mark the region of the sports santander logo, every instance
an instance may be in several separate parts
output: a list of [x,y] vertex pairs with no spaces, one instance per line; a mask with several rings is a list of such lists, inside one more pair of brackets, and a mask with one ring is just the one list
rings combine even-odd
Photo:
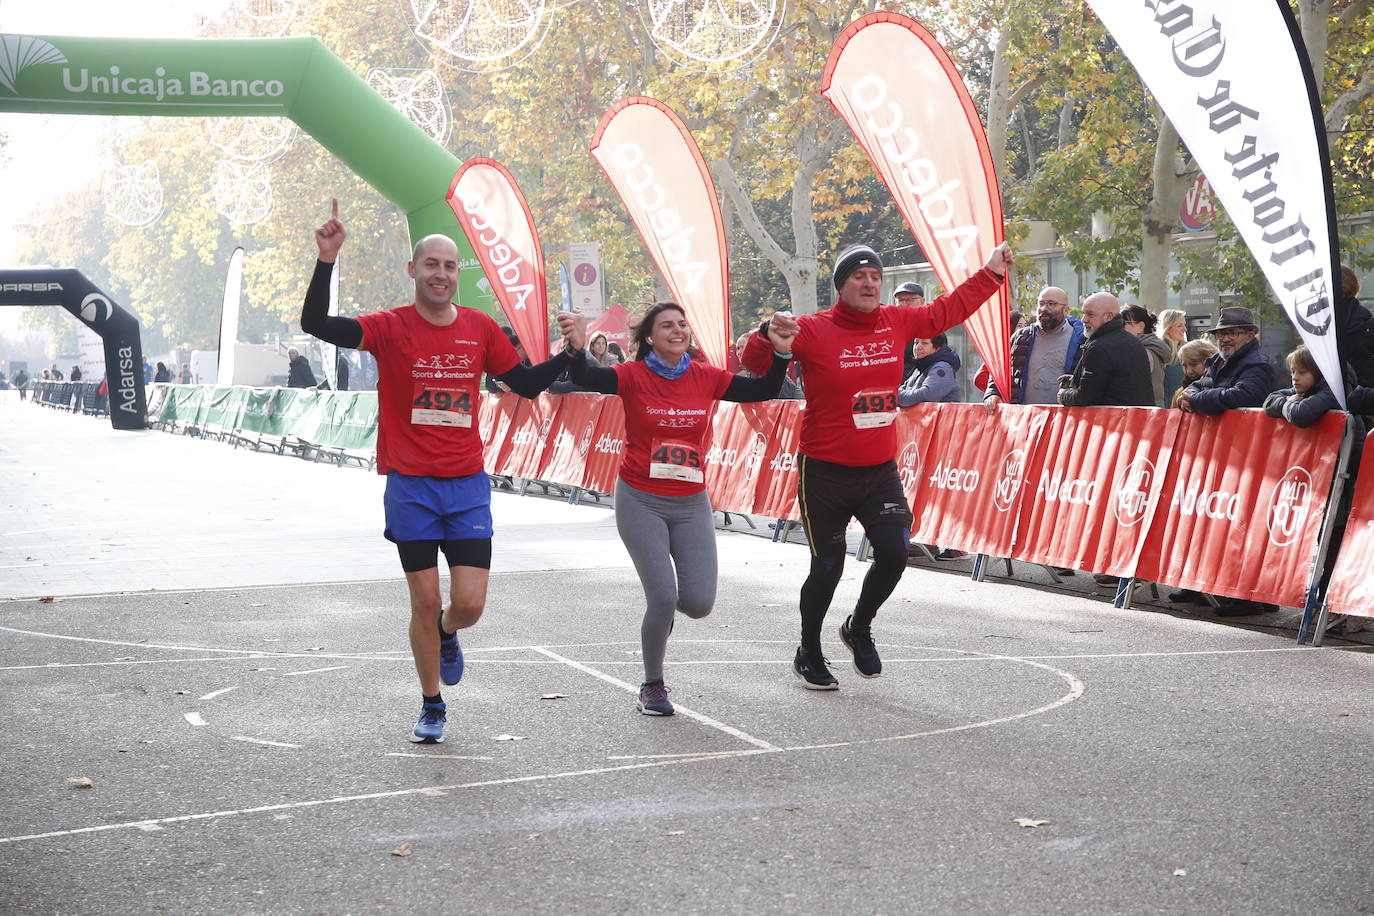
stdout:
[[1114,497],[1113,508],[1116,519],[1123,526],[1130,527],[1139,523],[1144,519],[1149,501],[1150,490],[1156,474],[1155,466],[1148,458],[1138,457],[1128,464],[1118,475],[1113,486]]
[[1270,498],[1267,516],[1269,539],[1274,546],[1285,547],[1296,541],[1303,531],[1312,505],[1313,482],[1309,471],[1299,466],[1289,468],[1275,486]]

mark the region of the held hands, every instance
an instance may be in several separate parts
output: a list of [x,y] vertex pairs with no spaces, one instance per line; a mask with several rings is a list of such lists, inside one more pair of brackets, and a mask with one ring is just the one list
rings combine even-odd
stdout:
[[798,325],[796,320],[788,310],[780,312],[774,312],[769,321],[769,328],[768,337],[776,352],[780,354],[786,354],[791,352],[794,340],[798,332]]
[[314,231],[314,236],[319,252],[319,260],[325,263],[335,263],[338,253],[346,237],[346,232],[342,223],[339,218],[339,208],[337,199],[332,199],[331,206],[331,218]]
[[1178,407],[1185,412],[1193,412],[1190,403],[1190,394],[1186,389],[1178,396]]
[[1013,265],[1014,259],[1009,243],[1003,242],[992,251],[985,265],[989,269],[998,275],[1004,277]]
[[558,312],[556,318],[567,347],[573,350],[581,350],[585,348],[587,322],[579,309],[572,312]]

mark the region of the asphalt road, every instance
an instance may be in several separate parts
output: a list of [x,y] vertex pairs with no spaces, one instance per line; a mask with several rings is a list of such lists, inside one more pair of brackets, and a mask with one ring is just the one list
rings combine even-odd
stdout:
[[[1374,793],[1365,774],[1374,737],[1374,664],[1369,647],[1331,639],[1326,649],[1296,648],[1291,631],[1231,626],[1159,609],[1115,610],[1102,597],[1019,582],[970,583],[964,568],[912,568],[878,622],[884,677],[860,680],[827,622],[827,648],[843,687],[832,694],[803,691],[789,669],[805,549],[722,531],[720,600],[712,617],[678,622],[669,650],[668,683],[680,714],[668,720],[637,715],[639,588],[605,509],[497,494],[497,560],[486,617],[464,637],[469,673],[449,698],[449,741],[437,746],[406,741],[419,701],[405,641],[405,589],[377,529],[379,487],[370,475],[155,433],[119,434],[95,420],[0,401],[0,789],[0,913],[373,913],[425,907],[444,912],[551,912],[1374,913]],[[864,566],[852,562],[835,606],[852,604]]]

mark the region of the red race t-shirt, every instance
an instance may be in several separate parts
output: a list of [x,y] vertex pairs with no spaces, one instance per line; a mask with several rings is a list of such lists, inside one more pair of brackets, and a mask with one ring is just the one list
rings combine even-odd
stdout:
[[613,367],[618,376],[618,394],[624,403],[626,442],[618,477],[638,489],[660,495],[690,495],[704,490],[704,457],[707,448],[714,405],[724,393],[733,377],[730,373],[694,360],[681,378],[669,380],[657,375],[641,361],[624,362]]
[[[873,466],[895,458],[896,447],[897,390],[902,383],[903,353],[913,338],[928,338],[964,321],[998,290],[1003,279],[985,266],[954,289],[921,307],[884,305],[866,314],[839,303],[823,311],[799,317],[792,352],[801,370],[806,398],[799,449],[806,456],[848,466]],[[746,346],[742,363],[754,372],[765,371],[771,356],[771,343],[754,333]]]
[[382,475],[394,470],[407,475],[442,477],[470,476],[483,470],[483,445],[478,431],[479,393],[483,371],[498,375],[512,369],[520,360],[508,339],[493,319],[479,310],[456,306],[456,317],[449,325],[437,326],[423,319],[414,304],[358,317],[365,333],[360,348],[372,353],[378,362],[378,403],[377,470]]

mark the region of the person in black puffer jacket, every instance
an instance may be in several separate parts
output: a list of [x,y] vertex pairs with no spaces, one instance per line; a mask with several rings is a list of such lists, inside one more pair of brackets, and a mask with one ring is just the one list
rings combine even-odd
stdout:
[[1083,304],[1083,324],[1089,335],[1081,347],[1077,362],[1067,384],[1059,393],[1059,403],[1064,406],[1154,406],[1155,400],[1149,358],[1140,340],[1126,331],[1119,314],[1120,306],[1115,296],[1100,291],[1088,297]]

